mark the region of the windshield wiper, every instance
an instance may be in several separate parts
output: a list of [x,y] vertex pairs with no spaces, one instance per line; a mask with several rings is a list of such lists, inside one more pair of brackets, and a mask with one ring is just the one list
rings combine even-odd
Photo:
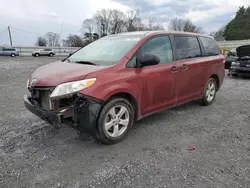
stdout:
[[67,60],[68,62],[72,62],[71,61],[69,58],[65,58],[67,59],[64,59],[64,61]]
[[98,65],[94,63],[93,62],[85,61],[84,61],[76,61],[76,63],[83,64],[94,65]]

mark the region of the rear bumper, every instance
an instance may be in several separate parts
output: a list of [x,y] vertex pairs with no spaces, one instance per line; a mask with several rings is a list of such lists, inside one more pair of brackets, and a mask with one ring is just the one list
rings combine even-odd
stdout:
[[58,124],[62,123],[62,116],[61,118],[62,114],[60,113],[50,112],[36,107],[31,103],[27,95],[24,95],[24,103],[26,108],[31,112],[42,119],[43,119],[50,123],[51,124],[56,125],[60,125]]
[[228,75],[233,75],[246,76],[250,76],[250,66],[249,68],[245,67],[230,67]]

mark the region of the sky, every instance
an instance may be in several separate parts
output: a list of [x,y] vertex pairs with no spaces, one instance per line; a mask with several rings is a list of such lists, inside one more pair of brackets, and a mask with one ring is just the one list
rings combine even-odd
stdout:
[[44,34],[49,31],[61,33],[61,38],[66,38],[68,34],[80,34],[82,21],[87,18],[89,18],[98,10],[105,8],[111,8],[118,9],[125,12],[130,9],[139,9],[141,13],[141,17],[145,19],[153,17],[163,24],[166,28],[170,20],[176,17],[183,18],[187,18],[193,21],[198,26],[202,27],[207,32],[215,31],[230,21],[234,17],[238,7],[243,5],[247,6],[250,5],[250,0],[70,0],[7,0],[0,0],[0,45],[9,45],[8,31],[5,31],[8,26],[11,26],[11,30],[13,41],[13,45],[18,46],[33,46],[35,43],[38,36]]

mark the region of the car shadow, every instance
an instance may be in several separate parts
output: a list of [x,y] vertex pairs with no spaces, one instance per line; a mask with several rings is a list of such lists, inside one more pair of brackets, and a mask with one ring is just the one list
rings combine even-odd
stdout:
[[[153,114],[142,119],[136,122],[132,128],[129,133],[129,137],[132,136],[132,137],[135,136],[136,133],[134,132],[139,132],[144,129],[148,127],[152,126],[152,124],[156,124],[162,122],[162,121],[166,121],[174,116],[178,116],[178,112],[186,111],[188,109],[193,108],[193,109],[202,107],[201,106],[201,104],[197,101],[194,101],[187,103],[173,108],[164,110],[158,113]],[[78,138],[81,142],[88,143],[93,143],[98,145],[102,145],[96,138],[88,135],[87,133],[83,132],[79,133],[78,131]],[[125,141],[126,143],[126,138],[125,140],[121,142],[121,143]]]
[[159,122],[166,120],[168,120],[170,117],[178,115],[178,112],[188,110],[186,109],[193,108],[198,108],[202,105],[197,101],[191,101],[191,102],[181,105],[174,107],[173,108],[164,110],[158,113],[153,114],[142,119],[136,122],[133,128],[136,130],[141,130],[139,129],[144,128],[147,126],[151,126],[150,122],[151,123],[152,122],[156,123]]

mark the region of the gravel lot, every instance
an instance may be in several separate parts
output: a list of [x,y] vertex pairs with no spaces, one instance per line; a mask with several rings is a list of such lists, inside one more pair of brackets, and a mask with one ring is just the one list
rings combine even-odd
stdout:
[[[65,126],[58,130],[38,118],[25,109],[22,98],[26,92],[26,79],[39,66],[56,60],[56,58],[41,57],[37,58],[31,57],[6,58],[1,56],[0,61],[0,115],[0,188],[20,188],[29,187],[40,188],[61,187],[72,188],[99,187],[103,188],[120,187],[140,187],[144,188],[165,187],[175,188],[184,187],[206,188],[211,187],[227,187],[234,188],[243,187],[248,188],[250,183],[250,79],[230,78],[226,77],[222,89],[218,92],[216,100],[213,105],[206,107],[201,106],[195,102],[148,117],[138,122],[124,141],[115,145],[109,146],[102,145],[85,135],[79,136],[72,128]],[[195,146],[195,151],[187,151],[188,146]]]

